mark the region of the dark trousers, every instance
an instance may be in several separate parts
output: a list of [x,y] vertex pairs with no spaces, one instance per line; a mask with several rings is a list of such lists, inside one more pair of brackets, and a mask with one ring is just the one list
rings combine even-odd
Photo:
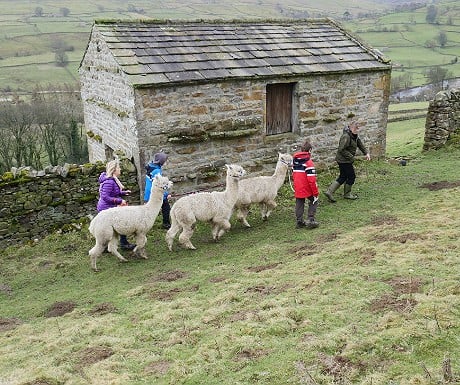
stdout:
[[120,234],[120,245],[128,245],[129,241],[128,243],[127,236],[125,235]]
[[161,206],[162,214],[163,224],[170,224],[170,212],[171,208],[168,199],[163,199],[162,208]]
[[318,204],[318,200],[314,203],[313,204],[314,198],[312,195],[311,197],[305,198],[296,198],[295,213],[296,218],[297,222],[302,222],[303,220],[304,213],[305,207],[305,201],[307,198],[309,202],[308,205],[308,218],[313,218],[315,217]]
[[355,171],[352,163],[338,163],[340,173],[339,176],[336,180],[341,186],[344,182],[345,183],[349,185],[353,185],[355,181],[356,177]]

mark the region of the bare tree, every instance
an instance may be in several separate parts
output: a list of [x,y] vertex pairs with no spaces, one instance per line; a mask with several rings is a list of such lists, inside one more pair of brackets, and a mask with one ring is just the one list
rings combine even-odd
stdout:
[[427,23],[432,24],[434,24],[436,21],[438,13],[438,8],[434,5],[430,5],[429,7],[428,5],[426,19]]
[[38,168],[41,167],[41,152],[39,136],[34,124],[34,115],[32,110],[28,104],[13,104],[9,102],[3,102],[0,106],[0,125],[2,132],[0,155],[2,160],[1,164],[3,171],[9,170],[12,166],[16,167],[30,165]]
[[439,45],[443,48],[445,47],[448,40],[446,32],[442,31],[440,31],[438,36],[437,39],[439,43]]
[[450,74],[448,70],[442,67],[438,66],[434,66],[432,67],[431,67],[427,70],[426,75],[428,79],[433,85],[437,86],[441,89],[443,89],[444,80],[448,78]]

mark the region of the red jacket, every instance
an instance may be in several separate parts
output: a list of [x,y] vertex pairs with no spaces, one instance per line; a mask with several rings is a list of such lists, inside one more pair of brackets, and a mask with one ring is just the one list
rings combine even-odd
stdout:
[[293,156],[293,175],[294,193],[296,198],[308,198],[313,196],[317,197],[319,193],[317,185],[315,165],[311,159],[311,156],[309,152],[296,152]]

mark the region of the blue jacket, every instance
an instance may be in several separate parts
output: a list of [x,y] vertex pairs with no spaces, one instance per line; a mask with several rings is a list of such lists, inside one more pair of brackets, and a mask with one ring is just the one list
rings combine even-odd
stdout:
[[[158,174],[162,175],[162,169],[160,165],[152,163],[149,163],[149,165],[152,170],[150,173],[146,175],[145,186],[144,198],[144,202],[146,202],[149,200],[151,191],[153,178]],[[170,192],[166,191],[164,193],[163,200],[167,199],[169,193]]]

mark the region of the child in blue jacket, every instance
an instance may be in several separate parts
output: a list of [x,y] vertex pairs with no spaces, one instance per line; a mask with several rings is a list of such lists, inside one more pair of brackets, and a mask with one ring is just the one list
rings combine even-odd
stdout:
[[[168,158],[167,154],[163,152],[155,153],[153,159],[146,167],[147,172],[146,175],[144,198],[144,202],[148,201],[150,197],[151,190],[153,178],[158,174],[162,175],[162,167]],[[162,217],[163,221],[162,226],[165,229],[169,229],[171,225],[170,224],[170,207],[169,200],[170,196],[169,192],[165,191],[163,198],[162,208]]]

